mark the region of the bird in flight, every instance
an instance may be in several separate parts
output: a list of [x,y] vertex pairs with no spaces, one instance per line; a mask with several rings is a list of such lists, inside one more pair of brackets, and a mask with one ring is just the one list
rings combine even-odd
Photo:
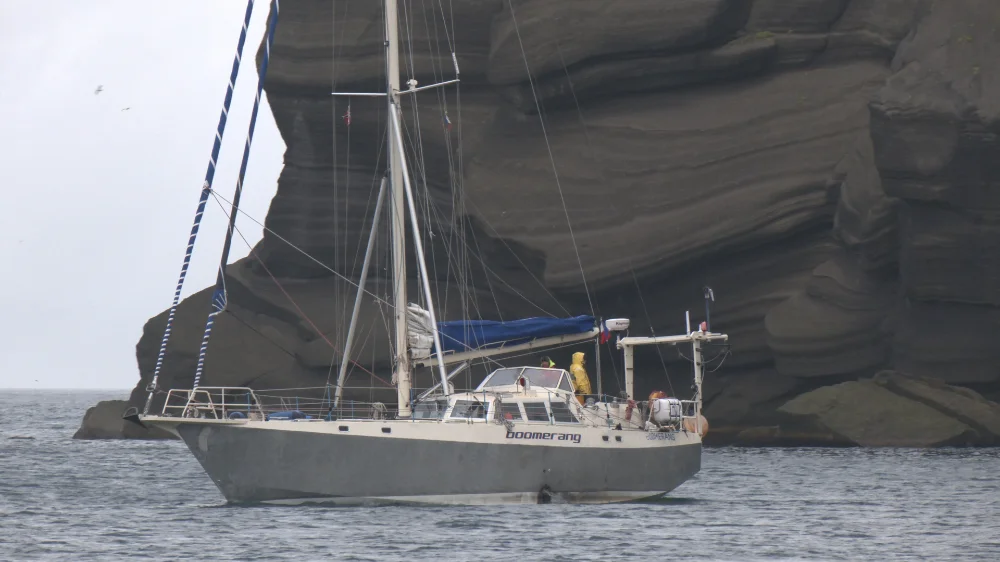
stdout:
[[121,110],[122,112],[130,110],[130,107],[126,107]]
[[95,95],[96,95],[100,94],[103,90],[103,85],[100,85],[95,89],[94,94]]

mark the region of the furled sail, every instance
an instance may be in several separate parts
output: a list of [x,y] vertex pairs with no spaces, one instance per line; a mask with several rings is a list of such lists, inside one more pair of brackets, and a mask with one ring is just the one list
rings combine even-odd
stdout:
[[[474,320],[439,322],[438,329],[441,339],[441,344],[444,352],[459,352],[521,344],[540,338],[586,333],[592,331],[595,326],[594,316],[582,315],[569,318],[545,318],[539,317],[505,321]],[[414,304],[410,304],[407,310],[410,350],[415,360],[429,357],[433,351],[433,333],[429,312]]]
[[425,359],[430,357],[434,346],[434,342],[431,317],[428,311],[415,304],[410,303],[407,308],[407,320],[408,330],[407,332],[408,344],[412,358],[417,359]]

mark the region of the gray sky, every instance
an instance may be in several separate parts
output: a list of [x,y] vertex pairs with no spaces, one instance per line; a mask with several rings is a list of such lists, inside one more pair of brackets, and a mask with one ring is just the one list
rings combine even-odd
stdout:
[[[173,0],[159,3],[131,0],[0,0],[0,271],[0,388],[129,388],[138,379],[134,350],[145,320],[170,305],[203,179],[246,5],[245,0]],[[252,61],[265,27],[267,1],[258,0],[241,70],[214,186],[230,199],[238,171],[256,80]],[[276,189],[284,148],[266,103],[260,113],[241,207],[262,221]],[[183,296],[214,283],[226,219],[216,203],[210,201]],[[243,218],[237,225],[253,243],[261,237],[260,228]],[[248,249],[237,236],[230,261],[246,256]]]

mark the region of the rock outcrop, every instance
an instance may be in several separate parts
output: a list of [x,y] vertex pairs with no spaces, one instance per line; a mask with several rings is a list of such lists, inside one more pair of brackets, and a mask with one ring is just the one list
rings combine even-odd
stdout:
[[[873,378],[824,387],[796,397],[779,408],[778,412],[790,417],[768,436],[775,440],[790,435],[795,440],[804,439],[802,434],[811,430],[815,432],[814,441],[831,438],[846,444],[880,447],[890,446],[919,447],[977,445],[997,445],[1000,441],[1000,404],[988,401],[973,391],[948,385],[936,380],[907,376],[892,372],[881,372]],[[782,432],[782,426],[790,427],[791,431]]]
[[[677,332],[687,309],[701,317],[701,287],[715,289],[712,325],[732,336],[732,356],[707,379],[706,408],[714,442],[878,445],[985,443],[983,427],[869,378],[887,368],[973,389],[990,399],[1000,396],[1000,45],[1000,7],[992,0],[578,0],[452,0],[442,15],[439,3],[413,4],[405,16],[403,73],[424,85],[454,77],[453,45],[463,84],[407,97],[405,134],[423,150],[410,164],[418,185],[435,290],[446,317],[508,318],[535,314],[591,313],[632,317],[635,332]],[[377,98],[330,99],[329,91],[370,91],[382,88],[382,31],[379,2],[285,0],[266,85],[269,102],[286,145],[285,164],[266,222],[269,230],[250,256],[227,268],[230,313],[219,318],[209,352],[206,375],[213,384],[264,387],[323,387],[339,364],[354,287],[330,271],[356,279],[384,159],[385,109]],[[159,387],[189,387],[210,295],[206,289],[181,303]],[[640,395],[657,386],[686,393],[690,367],[674,350],[637,356]],[[362,315],[363,348],[356,356],[379,373],[388,371],[385,307],[370,298]],[[165,312],[148,322],[136,349],[141,377],[130,402],[144,400],[166,317]],[[877,433],[857,432],[843,422],[864,414],[851,401],[862,394],[886,398]],[[621,359],[608,350],[603,357],[603,390],[617,393]],[[370,292],[385,295],[387,242],[381,237]],[[918,439],[907,433],[922,415],[938,420]],[[358,374],[357,385],[375,380]]]
[[122,415],[129,406],[129,401],[123,400],[106,400],[88,409],[84,416],[81,426],[73,436],[74,439],[115,439],[119,438],[142,439],[172,439],[174,436],[160,429],[154,428],[144,428],[122,419]]

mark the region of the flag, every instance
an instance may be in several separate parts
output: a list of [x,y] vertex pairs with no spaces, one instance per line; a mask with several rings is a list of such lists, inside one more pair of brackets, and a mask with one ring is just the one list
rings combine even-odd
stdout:
[[351,112],[350,105],[349,105],[346,112],[342,117],[346,125],[349,126],[351,125]]
[[601,325],[601,331],[599,341],[600,344],[604,344],[610,340],[610,331],[607,327],[606,323],[602,322]]

